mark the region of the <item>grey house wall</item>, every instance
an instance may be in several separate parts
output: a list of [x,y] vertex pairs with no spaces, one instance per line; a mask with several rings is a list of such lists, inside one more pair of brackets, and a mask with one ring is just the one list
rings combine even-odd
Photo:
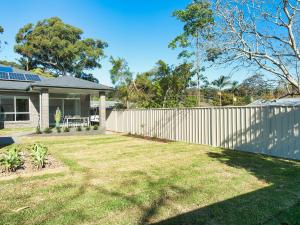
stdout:
[[29,104],[30,120],[28,121],[8,121],[2,122],[0,120],[0,128],[17,128],[30,127],[34,127],[38,126],[39,118],[39,95],[35,93],[29,93],[17,92],[13,93],[7,92],[0,92],[0,95],[13,96],[28,96],[29,98]]
[[281,157],[300,160],[300,139],[299,135],[300,131],[300,107],[279,107],[269,106],[267,107],[227,107],[205,108],[171,109],[148,109],[126,110],[114,110],[108,113],[107,120],[107,129],[112,131],[123,132],[142,135],[192,143],[208,145],[264,154]]

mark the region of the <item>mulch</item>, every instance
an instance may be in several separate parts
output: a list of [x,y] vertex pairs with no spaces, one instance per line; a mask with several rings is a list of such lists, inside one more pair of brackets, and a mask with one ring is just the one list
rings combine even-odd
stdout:
[[[55,159],[52,155],[48,155],[47,158],[47,160],[44,168],[39,169],[33,164],[32,159],[30,155],[30,153],[25,152],[21,152],[21,156],[23,163],[16,171],[12,172],[8,172],[6,171],[2,168],[0,168],[0,177],[4,177],[13,175],[17,175],[28,174],[39,171],[45,171],[51,169],[60,168],[58,167],[63,167],[63,165],[59,160]],[[1,154],[0,156],[1,158]]]

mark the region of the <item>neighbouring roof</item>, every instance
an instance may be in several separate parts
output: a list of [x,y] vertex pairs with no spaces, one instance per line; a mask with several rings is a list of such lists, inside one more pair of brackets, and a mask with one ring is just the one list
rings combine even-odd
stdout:
[[[97,83],[96,83],[89,81],[84,80],[70,76],[63,76],[55,78],[47,78],[40,76],[40,81],[32,81],[4,80],[0,79],[0,90],[7,90],[26,91],[30,90],[32,88],[61,88],[84,89],[93,90],[106,91],[113,90],[111,87]],[[32,74],[27,71],[5,66],[0,64],[0,73],[2,67],[2,72],[8,72],[7,68],[11,68],[11,72],[23,74]]]
[[[114,108],[120,105],[121,103],[117,101],[105,101],[106,105],[106,108]],[[93,108],[98,108],[100,105],[100,101],[96,101],[92,100],[90,103],[90,107]]]
[[249,106],[300,106],[300,98],[286,98],[284,99],[266,100],[264,100],[260,99],[253,102],[248,105]]

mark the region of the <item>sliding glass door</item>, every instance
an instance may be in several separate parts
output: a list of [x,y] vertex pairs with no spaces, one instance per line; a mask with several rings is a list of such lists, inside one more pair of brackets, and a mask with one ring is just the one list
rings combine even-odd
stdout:
[[81,116],[81,110],[80,97],[56,97],[58,96],[52,97],[50,95],[49,104],[49,119],[50,125],[56,124],[55,123],[55,114],[57,109],[59,109],[61,111],[62,117],[62,121],[64,117],[68,117]]

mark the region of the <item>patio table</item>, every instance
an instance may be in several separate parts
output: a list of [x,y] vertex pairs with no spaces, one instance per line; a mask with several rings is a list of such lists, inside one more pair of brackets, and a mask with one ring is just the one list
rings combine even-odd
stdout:
[[79,117],[73,116],[75,117],[65,117],[64,120],[64,126],[68,127],[71,126],[90,126],[90,118],[88,117]]

